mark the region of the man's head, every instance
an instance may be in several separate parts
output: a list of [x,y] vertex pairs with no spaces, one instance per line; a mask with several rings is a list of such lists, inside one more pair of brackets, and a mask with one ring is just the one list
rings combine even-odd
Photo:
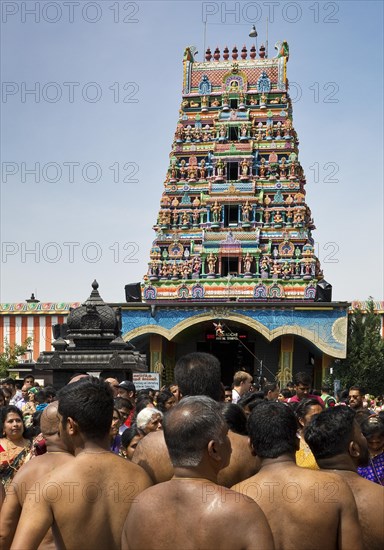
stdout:
[[110,385],[113,393],[114,397],[117,397],[119,384],[118,380],[114,378],[106,378],[105,381],[107,383]]
[[233,381],[233,385],[239,394],[241,396],[248,392],[249,392],[252,382],[253,378],[250,374],[245,371],[237,371],[234,375]]
[[217,358],[212,355],[205,353],[192,353],[182,357],[177,361],[174,371],[175,381],[178,386],[181,397],[203,395],[210,397],[216,401],[220,401],[221,397],[221,371],[220,364]]
[[224,401],[228,403],[232,403],[232,390],[230,386],[225,386],[224,389]]
[[26,401],[28,401],[28,390],[29,390],[31,386],[28,386],[24,384],[21,389],[22,398]]
[[248,429],[251,445],[254,453],[261,458],[277,458],[284,454],[294,455],[297,448],[297,424],[295,416],[290,407],[280,402],[263,401],[253,409],[248,421]]
[[105,383],[102,379],[91,377],[87,377],[64,387],[59,394],[59,402],[58,411],[61,418],[60,431],[60,435],[67,442],[76,438],[83,440],[100,441],[108,436],[112,422],[113,410],[113,396],[109,385]]
[[35,379],[33,375],[26,375],[23,379],[23,384],[29,387],[33,387],[35,383]]
[[120,397],[127,399],[133,400],[135,396],[136,389],[134,383],[128,380],[125,380],[118,384],[117,392],[117,396]]
[[12,395],[12,397],[15,393],[16,389],[15,387],[16,383],[14,379],[9,377],[9,378],[4,379],[2,383],[3,387],[11,391]]
[[294,380],[294,390],[295,388],[297,398],[300,400],[307,397],[309,395],[311,386],[311,378],[309,374],[304,372],[300,372],[295,375]]
[[323,394],[329,394],[331,390],[331,386],[329,384],[325,383],[323,385],[322,383],[321,390]]
[[355,414],[353,410],[344,406],[329,408],[313,418],[304,431],[305,440],[310,447],[319,465],[323,459],[328,459],[333,458],[339,455],[346,455],[351,457],[355,466],[362,466],[368,463],[369,457],[367,443],[365,437],[362,435],[361,430],[355,419]]
[[131,400],[119,397],[114,399],[114,403],[115,407],[119,412],[122,420],[122,423],[125,423],[129,415],[133,409],[134,407],[132,404]]
[[359,386],[352,386],[349,390],[349,406],[353,409],[355,410],[363,408],[364,389]]
[[274,382],[267,382],[264,387],[264,398],[268,400],[269,401],[276,401],[279,395],[280,390],[279,387],[278,383]]
[[183,397],[180,403],[170,409],[165,416],[163,426],[165,439],[173,466],[181,468],[199,467],[207,458],[217,472],[228,465],[231,452],[231,446],[227,435],[228,427],[222,414],[220,404],[206,396]]
[[60,438],[59,433],[59,425],[60,423],[58,413],[58,400],[49,404],[42,412],[40,419],[40,428],[43,436],[46,442],[47,450],[48,452],[54,446],[66,451],[68,450],[67,446],[66,446],[64,441]]

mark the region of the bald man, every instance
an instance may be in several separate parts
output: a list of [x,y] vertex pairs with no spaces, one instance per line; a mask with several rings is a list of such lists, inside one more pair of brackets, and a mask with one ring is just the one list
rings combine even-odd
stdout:
[[59,434],[76,457],[66,464],[52,471],[39,480],[39,484],[35,484],[25,499],[23,509],[11,547],[14,550],[34,550],[38,548],[48,528],[52,527],[55,543],[58,548],[73,549],[97,549],[120,550],[122,529],[131,505],[138,494],[151,485],[150,479],[142,469],[110,451],[110,432],[114,407],[113,396],[109,385],[100,379],[90,377],[63,387],[59,395]]
[[[174,373],[179,392],[179,397],[182,401],[183,396],[205,395],[219,402],[222,396],[221,373],[220,364],[216,357],[205,353],[192,353],[180,358],[176,364]],[[158,483],[170,480],[173,475],[173,468],[164,438],[163,431],[148,435],[139,442],[133,457],[133,462],[141,466],[151,478],[153,483]],[[229,464],[218,472],[218,484],[229,487],[253,475],[259,470],[259,459],[252,455],[248,443],[248,437],[229,431],[228,436],[231,442],[232,450]]]
[[[73,455],[69,453],[65,443],[60,439],[59,432],[58,401],[55,401],[47,406],[42,413],[40,423],[42,433],[46,443],[47,451],[45,454],[38,456],[24,465],[17,473],[8,489],[2,510],[0,520],[0,548],[3,550],[9,549],[13,539],[26,495],[27,492],[35,482],[56,468],[61,466],[74,459]],[[40,547],[46,549],[55,548],[51,531],[49,529]]]
[[113,378],[107,378],[106,377],[105,382],[109,384],[112,390],[113,394],[115,398],[118,396],[119,386],[119,382],[117,379]]
[[218,403],[206,396],[185,397],[165,415],[164,435],[174,469],[174,475],[170,481],[158,484],[141,493],[133,504],[123,530],[122,541],[122,550],[167,550],[171,548],[185,549],[190,548],[232,550],[273,550],[273,538],[267,521],[259,506],[249,498],[238,494],[217,484],[217,474],[224,467],[228,465],[231,453],[231,445],[227,436],[228,428],[223,417]]

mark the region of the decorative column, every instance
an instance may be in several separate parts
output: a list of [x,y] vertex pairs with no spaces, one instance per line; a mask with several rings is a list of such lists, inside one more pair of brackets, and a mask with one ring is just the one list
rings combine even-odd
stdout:
[[158,363],[162,363],[162,336],[157,334],[150,334],[150,372],[158,372]]
[[279,379],[281,387],[285,387],[287,383],[292,380],[293,375],[292,370],[293,362],[294,340],[294,335],[282,335],[281,340],[280,366],[279,373]]

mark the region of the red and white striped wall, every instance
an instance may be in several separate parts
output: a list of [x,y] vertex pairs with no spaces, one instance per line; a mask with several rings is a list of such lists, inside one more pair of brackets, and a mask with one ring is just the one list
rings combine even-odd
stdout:
[[42,351],[52,351],[52,326],[56,324],[61,324],[65,322],[71,308],[79,307],[80,303],[63,304],[43,303],[39,303],[29,304],[0,304],[0,353],[4,351],[4,345],[6,341],[11,345],[17,344],[22,345],[29,336],[33,339],[30,348],[32,351],[32,357],[24,357],[23,360],[33,359],[35,362]]

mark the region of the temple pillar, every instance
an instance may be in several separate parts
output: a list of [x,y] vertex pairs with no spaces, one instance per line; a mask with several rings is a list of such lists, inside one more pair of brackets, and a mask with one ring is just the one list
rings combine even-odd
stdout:
[[325,378],[327,378],[330,373],[330,368],[332,364],[333,358],[327,354],[323,353],[322,356],[322,371],[321,382],[323,382]]
[[171,341],[165,341],[164,361],[164,365],[165,369],[163,373],[163,383],[168,385],[174,382],[174,368],[176,360],[176,344]]
[[324,359],[320,356],[314,358],[313,379],[313,388],[320,390],[320,388],[322,381],[322,359]]
[[157,334],[150,334],[150,372],[158,372],[158,364],[162,362],[162,336]]
[[294,335],[282,335],[281,340],[280,365],[280,369],[281,377],[280,381],[281,387],[285,387],[287,383],[292,380],[293,355],[294,347]]

